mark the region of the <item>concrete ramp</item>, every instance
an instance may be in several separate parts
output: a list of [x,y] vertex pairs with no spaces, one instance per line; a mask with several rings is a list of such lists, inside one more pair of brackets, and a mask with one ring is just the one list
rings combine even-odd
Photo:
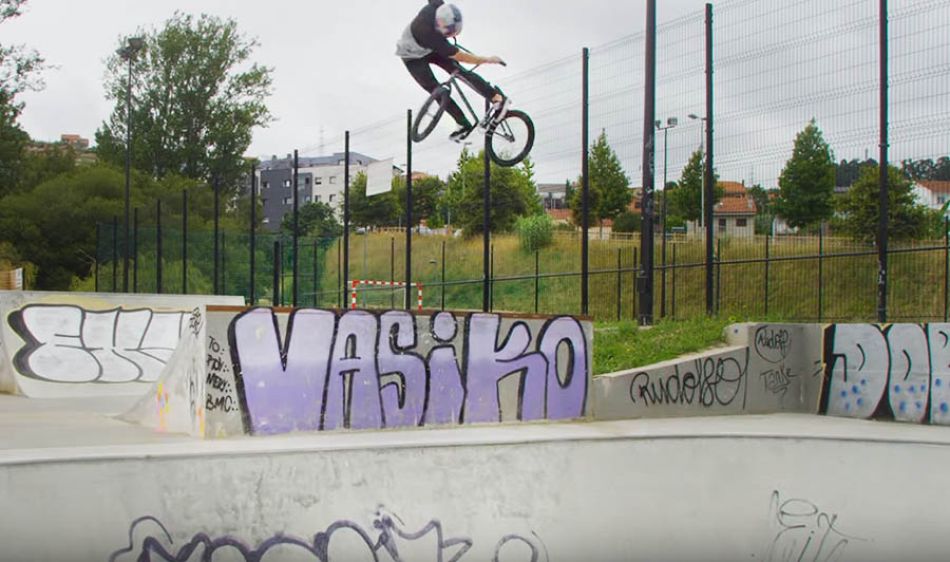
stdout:
[[109,396],[140,396],[155,382],[179,345],[181,335],[187,331],[194,312],[207,304],[241,304],[243,297],[229,297],[84,293],[3,292],[0,296],[0,350],[0,392],[39,398],[55,398]]

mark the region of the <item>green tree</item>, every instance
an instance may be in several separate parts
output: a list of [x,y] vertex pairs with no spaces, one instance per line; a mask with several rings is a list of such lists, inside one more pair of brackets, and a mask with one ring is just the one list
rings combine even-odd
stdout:
[[[298,221],[298,235],[316,237],[322,239],[328,239],[338,237],[342,232],[342,227],[338,221],[333,210],[328,204],[320,202],[311,202],[300,207]],[[281,230],[287,235],[292,237],[294,233],[293,222],[293,213],[289,213],[282,219]]]
[[30,191],[9,196],[0,201],[0,239],[11,241],[22,256],[38,266],[38,288],[49,290],[65,290],[69,288],[74,277],[88,277],[96,254],[96,224],[106,222],[122,214],[124,181],[121,172],[103,167],[94,167],[55,177]]
[[[439,212],[439,201],[445,192],[446,184],[436,176],[427,176],[413,180],[413,226],[419,225],[422,220],[428,220]],[[405,224],[406,208],[407,199],[406,194],[406,184],[405,177],[396,177],[393,183],[393,191],[395,214],[390,219],[390,224]]]
[[[21,182],[20,176],[26,147],[29,142],[29,137],[19,124],[18,120],[24,105],[16,100],[17,96],[27,90],[41,88],[43,84],[39,76],[45,62],[36,52],[21,45],[8,45],[0,43],[0,197],[15,191]],[[19,16],[26,0],[0,0],[0,24],[8,20]]]
[[832,152],[816,123],[813,119],[797,136],[794,145],[793,155],[787,162],[779,178],[779,195],[774,204],[775,213],[784,219],[792,228],[800,228],[818,224],[831,218],[834,212],[834,191],[836,180],[836,169]]
[[[670,190],[669,196],[670,214],[688,221],[698,221],[702,213],[702,208],[704,179],[704,164],[703,153],[697,149],[691,156],[682,172],[680,180],[674,189]],[[718,183],[719,177],[715,172],[713,176],[716,183],[714,191],[714,204],[722,198],[724,191]]]
[[[927,237],[932,234],[935,221],[939,223],[939,217],[922,205],[917,204],[911,181],[897,168],[889,165],[888,174],[889,207],[888,211],[889,225],[888,232],[891,240],[902,240]],[[857,241],[872,242],[876,239],[880,215],[879,202],[880,185],[879,168],[864,167],[859,178],[844,197],[839,200],[839,210],[844,217],[841,223],[845,232]]]
[[[531,181],[523,166],[511,167],[501,167],[491,163],[491,193],[490,228],[492,232],[508,232],[513,230],[519,217],[535,215],[544,211],[535,186]],[[459,194],[459,204],[452,214],[452,222],[463,229],[466,235],[475,235],[483,232],[483,203],[484,167],[482,154],[474,155],[464,152],[459,161],[459,167],[450,177],[447,187],[447,192]]]
[[[365,173],[361,172],[355,176],[350,185],[350,218],[351,224],[359,226],[395,226],[400,216],[400,208],[396,199],[396,195],[393,190],[388,192],[367,197],[366,193],[367,183],[367,177]],[[397,183],[398,178],[393,178],[393,186]]]
[[[629,179],[625,173],[616,154],[608,143],[606,132],[602,132],[590,150],[589,167],[590,188],[589,207],[592,219],[598,223],[608,219],[613,219],[627,210],[632,198]],[[573,194],[570,204],[575,224],[582,224],[582,188]],[[577,185],[581,185],[581,179]]]
[[[218,177],[226,189],[233,189],[246,171],[243,156],[250,144],[253,129],[271,122],[271,116],[264,102],[271,89],[271,69],[249,62],[258,42],[240,34],[235,21],[204,15],[198,18],[176,12],[160,30],[153,30],[145,35],[145,47],[133,63],[133,166],[160,178],[172,173],[199,180]],[[115,54],[108,62],[106,85],[107,96],[116,103],[109,121],[102,124],[96,135],[100,160],[121,166],[125,157],[127,62]],[[124,45],[128,37],[121,37],[119,45]]]

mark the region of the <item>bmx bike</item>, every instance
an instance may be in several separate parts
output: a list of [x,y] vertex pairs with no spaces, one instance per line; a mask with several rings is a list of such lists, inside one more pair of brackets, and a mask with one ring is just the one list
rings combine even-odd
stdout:
[[497,120],[490,104],[484,116],[480,120],[458,83],[461,71],[457,70],[450,75],[448,79],[432,92],[415,117],[411,132],[413,142],[421,142],[429,136],[439,123],[454,90],[462,101],[464,106],[477,124],[475,128],[485,130],[486,148],[491,159],[500,166],[506,167],[515,166],[526,158],[533,146],[535,137],[534,123],[527,114],[519,110],[509,110],[501,120]]

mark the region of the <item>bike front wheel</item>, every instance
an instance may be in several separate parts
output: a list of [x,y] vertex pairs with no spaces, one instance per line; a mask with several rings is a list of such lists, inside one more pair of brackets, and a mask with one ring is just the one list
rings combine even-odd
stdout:
[[430,135],[437,125],[443,114],[448,103],[450,94],[448,90],[443,87],[439,87],[432,93],[420,109],[414,120],[411,134],[413,142],[421,142]]
[[532,121],[526,113],[518,110],[510,110],[502,121],[498,123],[490,133],[487,145],[490,157],[497,164],[504,167],[515,166],[526,158],[532,149],[535,138],[535,129]]

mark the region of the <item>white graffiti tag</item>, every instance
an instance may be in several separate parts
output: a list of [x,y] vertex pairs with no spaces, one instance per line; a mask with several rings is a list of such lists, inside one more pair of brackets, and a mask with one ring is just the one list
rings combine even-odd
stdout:
[[25,377],[61,383],[97,383],[154,382],[177,346],[183,329],[187,327],[188,312],[157,312],[148,309],[132,310],[91,311],[72,305],[29,305],[9,316],[10,327],[26,342],[16,354],[13,361],[18,373]]

